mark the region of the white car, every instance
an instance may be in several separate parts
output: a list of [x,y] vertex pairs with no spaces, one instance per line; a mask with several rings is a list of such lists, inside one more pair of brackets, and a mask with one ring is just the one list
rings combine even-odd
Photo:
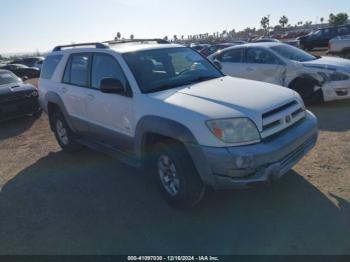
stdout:
[[148,42],[134,43],[127,44],[109,42],[109,46],[99,43],[74,45],[57,47],[46,57],[39,82],[39,101],[44,111],[48,114],[51,127],[59,143],[64,150],[71,152],[78,150],[84,145],[118,157],[122,161],[137,167],[149,167],[155,176],[166,199],[175,204],[194,205],[203,197],[206,187],[217,189],[243,187],[249,187],[279,178],[285,174],[304,156],[314,147],[318,135],[316,118],[311,112],[307,111],[301,98],[296,92],[274,85],[224,76],[219,70],[206,59],[191,49],[180,45]]
[[332,57],[316,57],[302,50],[283,43],[254,43],[227,48],[210,56],[209,59],[222,69],[224,73],[231,76],[266,82],[284,86],[296,91],[301,95],[305,102],[320,102],[350,98],[350,61],[345,59]]

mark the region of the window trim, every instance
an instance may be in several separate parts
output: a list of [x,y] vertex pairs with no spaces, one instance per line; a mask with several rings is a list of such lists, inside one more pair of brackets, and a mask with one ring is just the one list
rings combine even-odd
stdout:
[[133,97],[133,92],[130,85],[129,80],[126,75],[122,67],[119,62],[113,55],[105,53],[99,52],[91,52],[91,54],[90,71],[89,88],[93,89],[101,92],[102,91],[98,88],[96,88],[92,87],[92,68],[95,54],[96,55],[106,56],[111,58],[116,62],[120,69],[126,81],[125,92],[124,94],[116,94],[114,95],[119,95],[127,97]]
[[[91,84],[90,78],[91,72],[91,56],[92,58],[91,52],[76,52],[78,53],[74,53],[70,54],[66,63],[64,71],[62,76],[61,83],[74,86],[85,88],[90,88]],[[87,73],[86,86],[84,85],[80,85],[72,83],[71,82],[71,69],[72,61],[74,56],[78,56],[81,55],[87,55],[88,57]],[[70,68],[69,77],[69,82],[65,82],[64,79],[65,74],[68,67]]]

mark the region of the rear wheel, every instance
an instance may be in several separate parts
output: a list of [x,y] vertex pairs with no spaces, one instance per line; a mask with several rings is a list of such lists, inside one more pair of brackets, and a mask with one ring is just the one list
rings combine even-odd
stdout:
[[185,207],[192,207],[201,201],[205,193],[205,187],[200,178],[196,170],[186,149],[180,143],[172,142],[166,143],[158,143],[154,148],[152,156],[152,171],[156,176],[161,192],[169,203],[176,206]]
[[76,142],[76,137],[72,130],[69,127],[63,115],[60,111],[55,111],[52,116],[52,123],[55,135],[58,142],[61,147],[64,151],[71,152],[79,151],[82,147],[79,143]]

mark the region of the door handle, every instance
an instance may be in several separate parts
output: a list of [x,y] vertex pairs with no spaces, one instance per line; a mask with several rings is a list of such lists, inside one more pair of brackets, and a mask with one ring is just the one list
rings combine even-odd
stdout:
[[62,90],[62,93],[66,93],[67,92],[67,88],[64,87],[60,90]]
[[95,99],[95,96],[92,94],[88,94],[87,96],[90,101]]

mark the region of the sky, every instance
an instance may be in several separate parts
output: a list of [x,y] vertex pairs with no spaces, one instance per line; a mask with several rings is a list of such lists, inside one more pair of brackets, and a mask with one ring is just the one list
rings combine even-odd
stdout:
[[249,27],[260,28],[260,21],[263,16],[271,15],[271,25],[277,24],[280,17],[285,14],[289,19],[289,23],[293,25],[300,21],[318,21],[323,16],[326,20],[330,13],[346,12],[350,14],[350,0],[294,0],[290,1],[272,0],[215,0],[80,0],[0,0],[0,15],[2,23],[0,27],[0,54],[25,52],[46,51],[51,50],[55,45],[84,42],[109,40],[113,39],[117,32],[121,32],[122,37],[129,38],[130,34],[134,34],[136,38],[159,37],[178,35],[177,36],[204,33],[212,33],[218,31],[235,29],[239,30]]

